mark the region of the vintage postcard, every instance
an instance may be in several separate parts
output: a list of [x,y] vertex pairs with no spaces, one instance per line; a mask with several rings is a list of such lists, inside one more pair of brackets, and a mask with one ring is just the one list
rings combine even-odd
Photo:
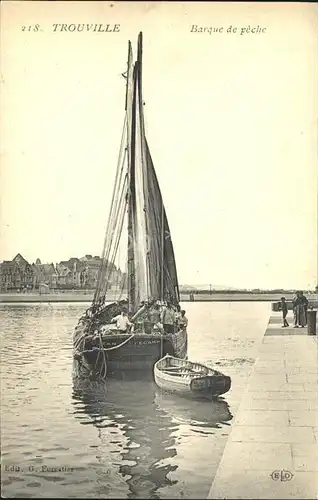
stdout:
[[317,310],[318,306],[317,254],[318,8],[315,3],[212,2],[4,1],[1,5],[1,218],[0,263],[1,370],[1,493],[4,498],[316,499],[318,484]]

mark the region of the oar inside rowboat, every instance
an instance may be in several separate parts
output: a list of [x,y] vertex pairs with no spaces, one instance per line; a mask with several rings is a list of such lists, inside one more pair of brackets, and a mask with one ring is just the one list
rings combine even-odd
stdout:
[[204,376],[208,374],[207,371],[201,370],[202,371],[198,371],[188,368],[179,368],[178,370],[167,368],[163,368],[161,371],[168,374],[177,375],[183,374],[196,375],[204,375]]
[[163,371],[170,371],[176,373],[179,371],[188,371],[192,373],[208,373],[208,370],[202,369],[197,369],[197,370],[190,367],[164,367],[160,369]]
[[164,370],[168,370],[175,371],[189,369],[187,370],[192,370],[192,368],[184,366],[167,366],[160,369]]
[[168,375],[172,375],[175,377],[187,377],[196,378],[205,377],[208,375],[205,373],[199,372],[195,373],[184,371],[186,372],[176,372],[170,373],[165,371],[164,373]]

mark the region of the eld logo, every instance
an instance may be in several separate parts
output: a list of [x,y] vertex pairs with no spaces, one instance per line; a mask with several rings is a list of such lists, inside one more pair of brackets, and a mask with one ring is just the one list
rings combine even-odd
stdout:
[[289,471],[283,470],[276,470],[271,473],[271,478],[275,481],[289,481],[293,478],[293,474]]

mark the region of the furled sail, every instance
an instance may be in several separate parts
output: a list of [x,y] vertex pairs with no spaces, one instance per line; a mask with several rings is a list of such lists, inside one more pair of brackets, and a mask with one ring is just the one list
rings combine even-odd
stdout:
[[128,280],[128,303],[131,310],[139,299],[136,286],[135,246],[137,226],[136,219],[136,200],[135,177],[134,159],[135,151],[135,142],[134,138],[135,134],[135,124],[133,124],[133,113],[135,106],[134,96],[135,92],[135,72],[133,62],[133,56],[130,40],[129,42],[128,51],[127,74],[126,101],[125,105],[127,120],[127,145],[128,167],[128,222],[127,229],[128,227],[127,258],[128,262],[127,266]]
[[146,199],[144,187],[144,156],[143,152],[144,142],[144,133],[142,117],[139,110],[140,95],[139,82],[139,77],[140,71],[138,58],[133,71],[133,89],[131,103],[131,125],[130,144],[128,144],[129,154],[129,160],[128,175],[129,179],[128,198],[128,217],[129,221],[128,250],[128,257],[129,261],[128,265],[130,278],[128,294],[129,300],[129,307],[131,312],[135,312],[138,308],[141,302],[149,300],[147,250],[147,232],[146,209]]

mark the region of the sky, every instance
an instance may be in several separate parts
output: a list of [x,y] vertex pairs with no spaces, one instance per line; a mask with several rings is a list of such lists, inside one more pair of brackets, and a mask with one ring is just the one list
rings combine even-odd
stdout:
[[[55,262],[77,256],[101,254],[124,118],[125,82],[121,75],[126,69],[128,39],[136,46],[138,32],[142,30],[144,38],[143,86],[144,90],[146,133],[162,192],[172,235],[180,284],[208,283],[245,288],[309,288],[317,285],[317,168],[318,62],[317,53],[318,5],[305,3],[123,2],[4,2],[1,6],[1,211],[0,260],[10,260],[19,252],[29,261]],[[53,32],[53,23],[120,24],[120,32]],[[22,26],[40,24],[41,32],[22,31]],[[241,32],[248,27],[266,29],[261,33]],[[205,33],[193,32],[193,25],[210,28]],[[229,26],[238,28],[235,34],[227,31]],[[222,27],[224,31],[211,33],[211,29]]]

